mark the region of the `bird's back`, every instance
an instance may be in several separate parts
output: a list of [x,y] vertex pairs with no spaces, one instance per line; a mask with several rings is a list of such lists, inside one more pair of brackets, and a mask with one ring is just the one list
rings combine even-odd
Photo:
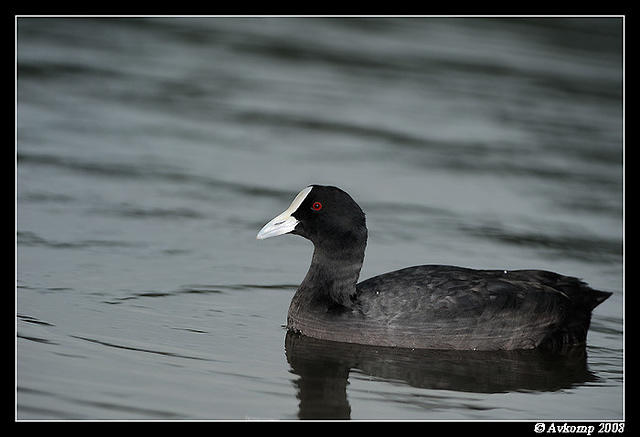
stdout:
[[591,310],[611,294],[590,288],[579,279],[541,270],[479,270],[445,265],[423,265],[402,269],[373,277],[357,284],[356,307],[363,319],[363,328],[371,330],[372,343],[379,336],[391,337],[393,345],[409,347],[453,349],[516,349],[584,343],[590,322]]

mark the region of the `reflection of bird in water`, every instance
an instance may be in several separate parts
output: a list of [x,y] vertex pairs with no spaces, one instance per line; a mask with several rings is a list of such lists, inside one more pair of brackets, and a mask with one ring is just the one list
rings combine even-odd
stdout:
[[321,340],[288,331],[285,340],[286,355],[293,372],[300,377],[295,382],[298,390],[299,408],[298,416],[302,419],[350,419],[351,410],[347,394],[348,377],[351,370],[355,369],[373,377],[391,381],[400,381],[417,388],[483,393],[500,393],[524,390],[542,392],[560,390],[598,378],[587,369],[585,346],[575,346],[552,352],[539,349],[506,351],[452,351],[396,348],[353,344]]
[[533,270],[482,270],[440,265],[425,265],[407,268],[376,276],[357,283],[364,258],[367,236],[364,212],[348,194],[336,187],[313,185],[302,190],[287,209],[264,226],[256,237],[262,239],[287,233],[301,235],[314,243],[314,253],[309,271],[293,298],[289,309],[287,328],[315,338],[352,343],[427,349],[494,350],[529,349],[541,346],[557,348],[566,345],[585,343],[593,309],[612,294],[594,290],[578,279],[547,271]]

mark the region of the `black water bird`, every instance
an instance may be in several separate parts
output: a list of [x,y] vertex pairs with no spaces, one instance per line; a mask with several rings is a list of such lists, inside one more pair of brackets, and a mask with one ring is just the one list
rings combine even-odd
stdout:
[[262,239],[289,233],[303,236],[315,245],[309,271],[291,301],[287,319],[287,329],[313,338],[350,343],[422,349],[503,350],[561,347],[585,343],[592,310],[610,296],[610,292],[594,290],[580,279],[542,270],[481,270],[445,265],[419,265],[379,275],[358,283],[367,240],[365,214],[356,202],[343,190],[333,186],[310,185],[302,190],[287,209],[264,226],[256,237]]

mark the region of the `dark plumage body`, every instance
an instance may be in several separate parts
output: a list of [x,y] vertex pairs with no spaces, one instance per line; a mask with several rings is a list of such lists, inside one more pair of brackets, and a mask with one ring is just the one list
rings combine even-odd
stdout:
[[[316,338],[352,343],[413,348],[474,350],[527,349],[538,347],[556,348],[585,342],[593,308],[609,297],[611,293],[594,290],[578,279],[543,270],[480,270],[444,265],[423,265],[401,269],[357,282],[364,258],[367,235],[364,214],[350,196],[338,188],[313,185],[302,198],[285,212],[296,220],[295,227],[287,232],[304,236],[314,243],[315,249],[308,273],[292,299],[287,320],[288,329]],[[313,209],[318,204],[322,206],[320,210]]]
[[553,348],[585,342],[592,309],[610,294],[593,290],[578,279],[540,270],[479,270],[443,265],[423,265],[403,269],[370,278],[357,284],[349,303],[337,304],[311,285],[303,283],[292,300],[288,317],[288,328],[309,336],[329,340],[375,345],[433,349],[494,350],[528,349],[540,346]]

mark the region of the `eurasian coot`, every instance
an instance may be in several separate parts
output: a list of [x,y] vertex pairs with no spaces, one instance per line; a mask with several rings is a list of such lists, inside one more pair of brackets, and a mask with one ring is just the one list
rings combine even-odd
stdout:
[[612,293],[595,290],[579,279],[543,270],[481,270],[445,265],[420,265],[382,274],[358,283],[367,240],[365,214],[354,200],[343,190],[331,186],[311,185],[302,190],[287,209],[264,226],[256,237],[262,239],[289,233],[305,237],[315,245],[309,271],[291,301],[286,328],[307,336],[340,342],[412,348],[473,350],[526,349],[541,347],[553,348],[585,343],[593,308],[609,297]]

